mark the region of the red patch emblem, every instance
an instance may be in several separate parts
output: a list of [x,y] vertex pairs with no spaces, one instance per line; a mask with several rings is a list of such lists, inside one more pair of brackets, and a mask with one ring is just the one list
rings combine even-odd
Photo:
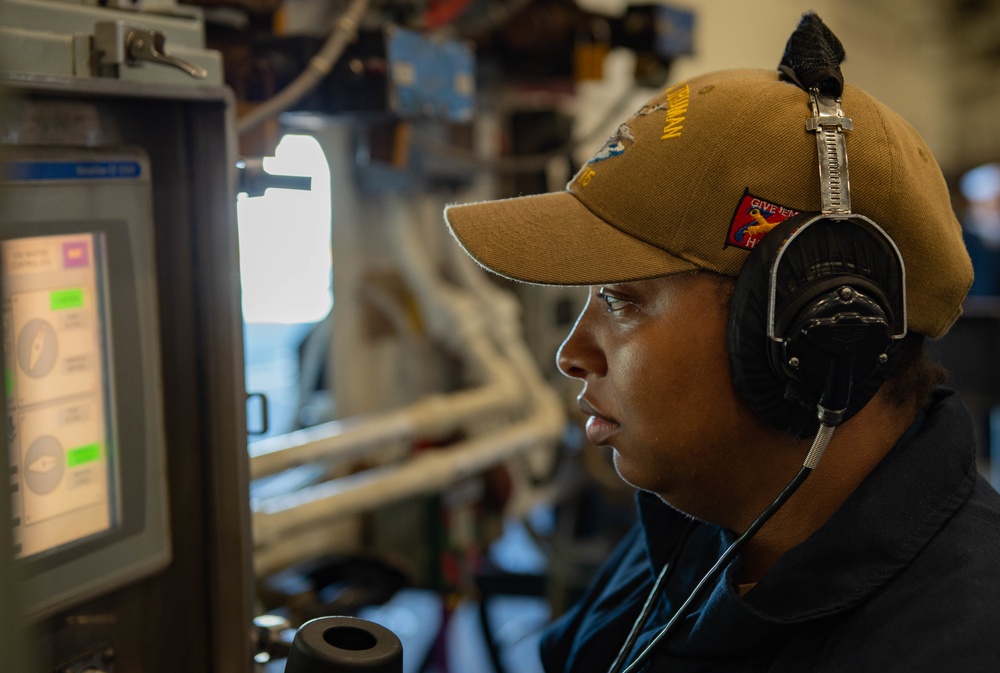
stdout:
[[725,247],[734,246],[750,250],[754,248],[768,231],[781,222],[801,212],[753,195],[746,190],[733,215]]

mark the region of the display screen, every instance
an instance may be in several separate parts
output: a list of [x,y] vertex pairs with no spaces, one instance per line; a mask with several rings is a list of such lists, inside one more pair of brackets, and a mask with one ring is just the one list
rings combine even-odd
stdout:
[[24,558],[58,550],[114,529],[119,523],[109,381],[104,236],[101,232],[13,239],[0,242],[4,353],[16,556]]

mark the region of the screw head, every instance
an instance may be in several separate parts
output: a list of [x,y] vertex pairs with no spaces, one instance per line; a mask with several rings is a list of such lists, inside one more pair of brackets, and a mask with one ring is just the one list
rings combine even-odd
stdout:
[[792,356],[788,361],[788,365],[794,369],[795,369],[799,368],[800,364],[800,362],[799,358]]
[[878,359],[881,364],[884,364],[888,362],[889,358],[889,356],[885,353],[883,353],[879,355]]
[[849,286],[845,286],[839,289],[839,296],[841,300],[846,302],[851,301],[854,297],[855,293],[853,289]]

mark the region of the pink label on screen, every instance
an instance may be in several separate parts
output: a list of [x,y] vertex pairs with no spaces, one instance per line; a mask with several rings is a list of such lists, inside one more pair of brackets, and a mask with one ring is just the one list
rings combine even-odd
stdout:
[[64,268],[87,267],[90,263],[90,250],[88,241],[74,241],[62,243],[63,259]]

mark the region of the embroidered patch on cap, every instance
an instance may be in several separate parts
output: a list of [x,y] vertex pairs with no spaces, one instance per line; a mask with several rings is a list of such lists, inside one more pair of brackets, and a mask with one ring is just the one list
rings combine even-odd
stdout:
[[606,159],[622,155],[629,147],[635,143],[635,139],[630,123],[637,118],[645,116],[657,111],[663,110],[667,107],[662,104],[648,104],[643,106],[615,131],[605,142],[595,155],[588,160],[588,164],[597,163]]
[[619,156],[625,152],[628,147],[635,143],[635,139],[628,121],[620,125],[616,131],[607,139],[602,147],[587,163],[596,163],[615,156]]
[[636,141],[631,125],[631,121],[658,111],[665,110],[666,106],[660,102],[656,104],[646,104],[641,108],[625,122],[621,124],[615,132],[606,140],[604,144],[587,162],[581,170],[575,180],[586,188],[597,174],[593,166],[607,159],[623,155]]
[[801,212],[751,194],[747,188],[736,208],[730,225],[728,237],[724,247],[734,246],[750,250],[754,248],[766,233],[783,221]]

